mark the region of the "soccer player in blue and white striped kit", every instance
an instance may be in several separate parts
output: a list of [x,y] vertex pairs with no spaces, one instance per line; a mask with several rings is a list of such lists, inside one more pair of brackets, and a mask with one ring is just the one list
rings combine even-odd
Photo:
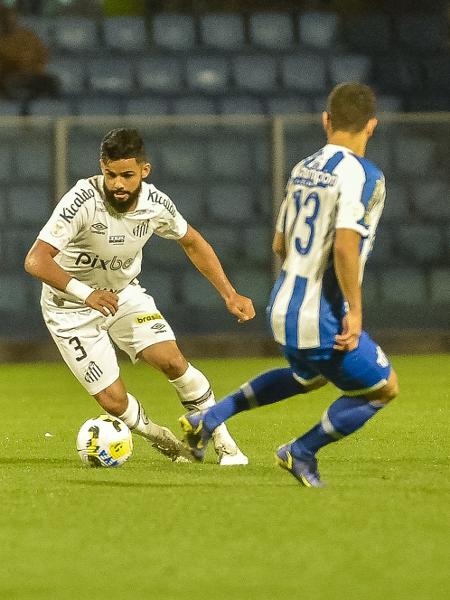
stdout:
[[283,260],[282,270],[273,288],[268,308],[268,315],[274,338],[281,346],[290,366],[269,371],[253,379],[206,411],[187,414],[180,418],[186,440],[199,460],[203,459],[207,443],[218,425],[239,412],[274,403],[294,395],[306,393],[332,382],[343,394],[330,405],[318,423],[303,435],[277,450],[277,462],[306,487],[323,487],[315,455],[321,448],[356,431],[398,394],[397,376],[383,351],[362,328],[361,285],[365,263],[373,244],[385,197],[384,173],[364,157],[367,143],[377,124],[374,93],[368,86],[357,83],[343,83],[331,91],[323,121],[328,143],[314,154],[299,162],[292,171],[285,199],[280,209],[272,248]]

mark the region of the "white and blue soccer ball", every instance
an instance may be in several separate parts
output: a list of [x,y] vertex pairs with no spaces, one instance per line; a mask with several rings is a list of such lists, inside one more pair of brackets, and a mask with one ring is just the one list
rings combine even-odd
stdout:
[[125,423],[119,419],[109,415],[104,414],[94,418],[88,419],[81,427],[78,434],[76,444],[78,453],[82,462],[93,467],[116,467],[121,465],[131,457],[133,450],[133,444],[131,431]]

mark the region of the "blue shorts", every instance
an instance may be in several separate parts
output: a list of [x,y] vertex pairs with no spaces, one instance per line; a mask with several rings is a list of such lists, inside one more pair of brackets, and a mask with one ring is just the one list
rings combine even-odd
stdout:
[[299,381],[306,385],[311,383],[320,378],[325,378],[340,389],[353,396],[363,394],[381,388],[387,382],[391,369],[391,364],[382,350],[370,337],[364,330],[360,337],[358,348],[350,352],[343,352],[328,348],[299,349],[285,346],[284,353]]

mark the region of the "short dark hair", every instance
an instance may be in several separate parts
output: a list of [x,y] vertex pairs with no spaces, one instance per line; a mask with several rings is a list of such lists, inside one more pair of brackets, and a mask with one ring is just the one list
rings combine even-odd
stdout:
[[343,83],[335,86],[328,97],[327,107],[327,111],[330,117],[331,127],[334,131],[345,131],[355,133],[360,132],[371,118],[375,117],[375,95],[373,91],[369,86],[358,83],[351,82],[349,83]]
[[129,158],[134,158],[139,162],[146,162],[146,155],[144,141],[136,129],[117,128],[110,131],[105,135],[101,143],[101,148],[100,153],[101,159],[105,162]]

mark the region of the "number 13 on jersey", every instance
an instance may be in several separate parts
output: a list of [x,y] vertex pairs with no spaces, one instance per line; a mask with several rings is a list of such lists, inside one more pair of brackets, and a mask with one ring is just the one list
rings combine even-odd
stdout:
[[295,202],[296,210],[296,216],[294,221],[292,230],[295,235],[300,233],[301,237],[295,237],[295,249],[302,255],[307,255],[310,251],[314,240],[315,228],[315,222],[319,212],[320,206],[320,200],[317,192],[312,192],[305,196],[304,190],[298,190],[293,193],[293,198]]

